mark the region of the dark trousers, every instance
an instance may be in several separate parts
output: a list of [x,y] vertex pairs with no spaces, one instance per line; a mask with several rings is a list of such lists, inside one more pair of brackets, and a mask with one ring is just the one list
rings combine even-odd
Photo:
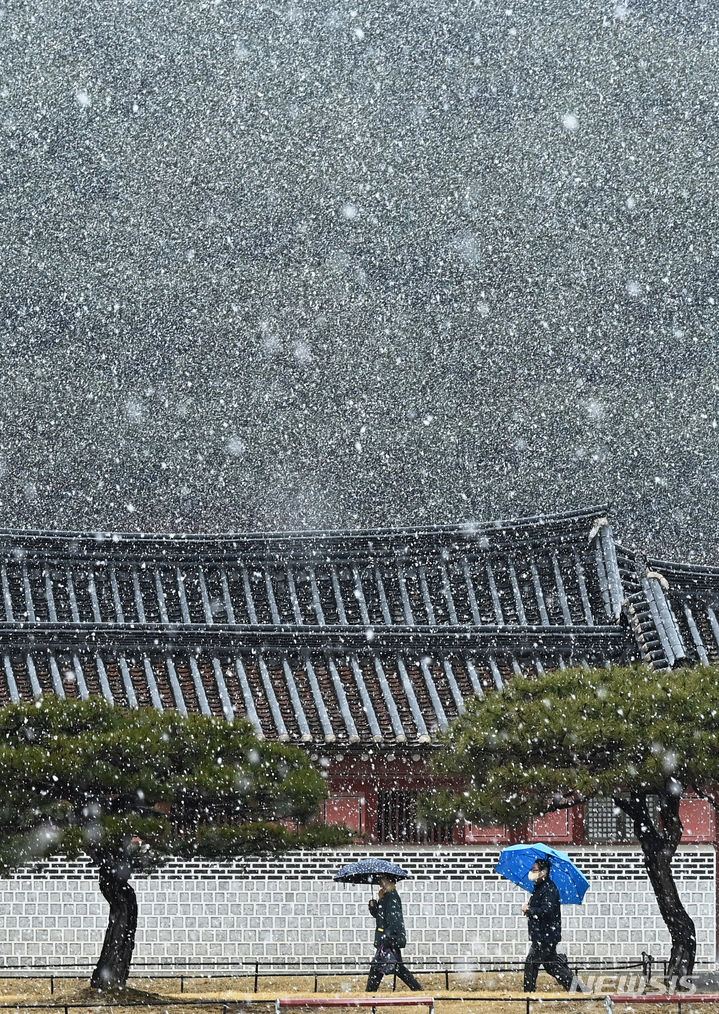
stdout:
[[[420,983],[408,968],[404,964],[400,950],[392,948],[392,952],[397,959],[397,965],[395,971],[388,974],[396,974],[412,991],[421,991],[422,987]],[[385,973],[382,969],[378,951],[371,963],[366,988],[366,992],[373,992],[377,990]]]
[[565,990],[570,991],[574,985],[575,989],[579,984],[569,967],[566,955],[556,953],[556,945],[540,945],[532,943],[524,964],[524,992],[531,992],[535,990],[539,970],[541,966],[552,976],[556,979]]

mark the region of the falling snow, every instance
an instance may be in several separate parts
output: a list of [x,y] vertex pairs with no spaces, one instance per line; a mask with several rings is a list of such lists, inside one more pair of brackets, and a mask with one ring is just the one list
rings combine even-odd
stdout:
[[717,92],[719,21],[716,5],[668,0],[568,4],[407,3],[351,8],[332,0],[317,3],[39,2],[5,6],[0,51],[0,213],[2,225],[0,347],[5,384],[0,416],[0,527],[194,531],[475,522],[610,501],[629,543],[689,559],[717,562],[719,344],[716,339],[718,211],[714,197],[719,140]]

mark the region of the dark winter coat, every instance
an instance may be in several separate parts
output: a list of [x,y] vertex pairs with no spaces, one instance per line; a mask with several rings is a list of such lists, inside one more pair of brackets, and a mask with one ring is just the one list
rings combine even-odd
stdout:
[[388,943],[396,948],[401,949],[406,946],[406,933],[403,917],[401,900],[396,890],[390,890],[381,897],[375,906],[370,907],[370,911],[376,922],[374,945],[377,950],[383,942]]
[[542,947],[553,946],[561,940],[561,908],[558,889],[551,879],[545,878],[537,882],[530,899],[527,914],[529,936],[532,943]]

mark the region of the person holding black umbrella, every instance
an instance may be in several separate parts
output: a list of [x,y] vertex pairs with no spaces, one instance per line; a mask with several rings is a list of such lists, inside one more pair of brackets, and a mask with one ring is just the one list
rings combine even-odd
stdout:
[[366,988],[366,992],[376,992],[385,974],[396,974],[412,991],[422,991],[421,984],[403,962],[401,950],[406,946],[406,934],[400,897],[396,889],[396,881],[386,874],[381,874],[377,877],[380,887],[378,899],[370,899],[369,910],[376,923],[374,940],[375,954],[371,963]]

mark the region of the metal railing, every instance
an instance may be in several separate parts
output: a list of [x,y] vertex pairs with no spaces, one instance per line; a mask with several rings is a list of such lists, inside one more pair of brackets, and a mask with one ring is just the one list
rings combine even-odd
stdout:
[[[226,978],[240,978],[252,980],[252,992],[259,992],[262,978],[298,977],[313,979],[313,992],[319,992],[319,979],[353,975],[366,975],[370,957],[325,959],[243,959],[235,961],[224,959],[206,959],[194,960],[166,958],[155,961],[133,961],[130,985],[133,979],[156,977],[179,979],[179,992],[183,994],[187,980]],[[488,973],[522,973],[524,960],[489,959],[470,961],[461,958],[449,959],[416,958],[411,961],[412,970],[419,975],[437,975],[443,977],[445,990],[449,990],[452,978]],[[667,961],[643,951],[639,957],[609,959],[591,958],[571,963],[570,967],[575,974],[591,972],[618,973],[634,972],[646,985],[650,982],[655,971],[661,968],[666,976]],[[95,962],[81,962],[0,964],[0,977],[49,979],[50,993],[54,994],[57,982],[69,978],[89,976]],[[710,962],[696,963],[710,966]]]
[[147,999],[139,1000],[119,999],[110,997],[104,1001],[101,997],[97,1000],[65,1001],[50,1005],[46,1002],[41,1001],[30,1003],[23,1002],[20,1009],[17,1002],[5,1003],[0,1003],[0,1010],[18,1011],[18,1009],[27,1010],[62,1010],[66,1014],[76,1010],[88,1011],[106,1007],[111,1010],[119,1008],[138,1008],[149,1009],[160,1008],[167,1013],[168,1006],[181,1008],[186,1007],[194,1009],[205,1008],[215,1009],[222,1014],[230,1014],[231,1010],[236,1011],[240,1005],[220,999],[216,1000],[193,999],[189,1000],[172,999],[172,1001]]

